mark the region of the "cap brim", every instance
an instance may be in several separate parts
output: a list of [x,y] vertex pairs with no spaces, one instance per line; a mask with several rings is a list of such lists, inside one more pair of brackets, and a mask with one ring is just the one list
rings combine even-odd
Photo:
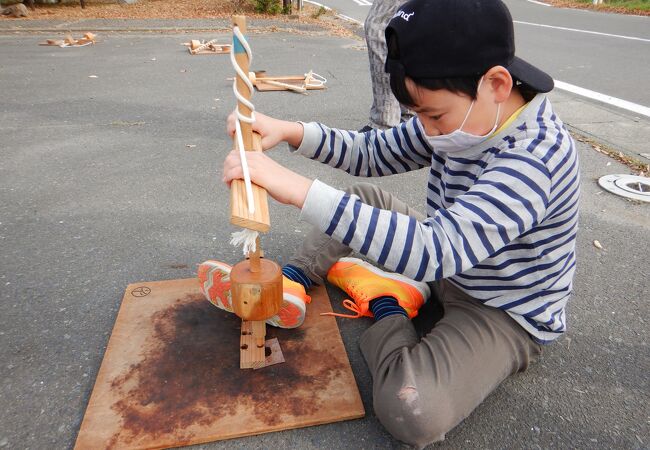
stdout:
[[511,75],[525,85],[536,92],[543,93],[550,92],[554,87],[554,82],[551,76],[523,60],[515,56],[511,64],[507,68]]

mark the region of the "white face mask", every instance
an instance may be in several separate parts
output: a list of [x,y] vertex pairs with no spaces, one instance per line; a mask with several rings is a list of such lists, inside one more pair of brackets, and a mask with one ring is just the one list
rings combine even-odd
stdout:
[[[425,135],[427,142],[436,150],[447,152],[464,150],[475,146],[486,140],[497,128],[500,112],[500,102],[497,106],[497,110],[495,122],[493,128],[486,134],[482,136],[475,135],[462,131],[462,129],[466,122],[471,112],[476,100],[472,101],[463,121],[458,129],[448,134],[443,135],[431,136]],[[480,88],[483,80],[482,76],[477,87],[477,93]]]

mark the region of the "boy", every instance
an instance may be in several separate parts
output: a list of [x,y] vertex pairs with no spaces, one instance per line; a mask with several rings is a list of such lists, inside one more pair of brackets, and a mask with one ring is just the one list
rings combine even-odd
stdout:
[[[500,0],[412,0],[404,4],[386,28],[388,51],[386,66],[396,98],[416,111],[417,117],[393,129],[360,133],[330,129],[321,124],[284,122],[258,114],[254,128],[261,133],[265,149],[287,140],[296,152],[360,176],[383,176],[429,166],[426,217],[389,194],[369,184],[356,185],[344,192],[287,170],[262,153],[247,157],[252,180],[266,188],[275,199],[301,208],[301,218],[317,227],[284,270],[295,301],[286,307],[291,311],[312,283],[322,283],[324,277],[347,292],[351,299],[344,303],[356,316],[374,316],[375,323],[362,335],[360,345],[373,377],[374,410],[380,421],[395,438],[418,447],[440,440],[509,375],[524,370],[540,355],[542,344],[551,342],[565,331],[565,306],[571,292],[574,269],[579,187],[578,163],[573,141],[544,94],[554,88],[550,76],[514,56],[513,24],[508,10]],[[445,316],[419,341],[411,321],[430,293],[427,282],[431,284],[443,306]],[[224,182],[243,177],[237,152],[232,152],[224,162]],[[225,288],[226,265],[208,277],[204,265],[202,280]],[[359,260],[344,257],[354,250],[394,273],[388,273]]]

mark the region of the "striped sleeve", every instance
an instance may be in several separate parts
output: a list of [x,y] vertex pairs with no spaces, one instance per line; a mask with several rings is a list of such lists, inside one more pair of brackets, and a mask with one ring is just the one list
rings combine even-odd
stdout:
[[430,281],[449,277],[466,271],[497,252],[519,236],[532,229],[545,217],[551,185],[550,175],[544,164],[540,164],[538,159],[526,152],[519,152],[523,158],[494,158],[476,182],[447,209],[441,208],[421,223],[411,217],[363,204],[357,196],[347,194],[317,181],[312,185],[303,208],[301,217],[332,237],[387,268],[416,280]]
[[418,121],[415,117],[397,127],[385,130],[374,130],[364,133],[329,128],[319,123],[303,123],[304,136],[299,148],[295,149],[297,153],[345,171],[355,176],[368,177],[376,177],[402,173],[418,169],[430,165],[432,151],[423,137],[423,132]]

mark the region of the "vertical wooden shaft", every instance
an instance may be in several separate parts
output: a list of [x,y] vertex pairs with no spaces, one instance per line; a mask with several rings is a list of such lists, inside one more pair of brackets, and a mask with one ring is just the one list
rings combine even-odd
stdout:
[[255,343],[256,348],[264,348],[265,343],[266,329],[266,325],[265,321],[253,321],[252,324],[252,333]]
[[250,271],[254,273],[260,272],[261,268],[260,258],[261,256],[260,240],[259,235],[256,239],[256,249],[254,252],[250,252],[248,256],[250,261]]
[[[243,319],[240,341],[240,368],[254,368],[265,367],[265,339],[266,331],[265,320],[279,312],[282,301],[282,280],[281,269],[275,263],[261,259],[261,248],[259,236],[256,240],[256,250],[248,254],[249,260],[235,265],[231,273],[231,283],[232,301],[234,312]],[[256,209],[252,215],[248,208],[243,180],[234,180],[231,184],[231,223],[258,231],[267,232],[270,226],[267,195],[266,191],[258,186],[253,185],[253,195]],[[250,61],[244,47],[238,37],[234,34],[233,43],[233,50],[236,63],[246,76],[243,80],[238,73],[235,81],[237,90],[242,97],[250,101],[252,89],[247,86]],[[252,131],[252,124],[238,118],[242,134],[244,151],[262,151],[261,137]],[[233,24],[243,34],[247,31],[245,16],[233,16]],[[242,116],[251,117],[251,109],[238,99],[238,109]]]
[[[264,189],[254,184],[252,185],[255,208],[251,215],[248,205],[244,180],[234,180],[231,184],[231,222],[235,225],[266,233],[270,227],[267,193]],[[252,132],[252,124],[240,120],[244,150],[249,151],[262,151],[261,138],[259,134]],[[245,74],[249,73],[250,62],[242,44],[236,36],[233,36],[233,49],[235,60]],[[250,100],[252,93],[241,77],[237,74],[235,82],[239,93],[245,98]],[[247,30],[245,16],[233,16],[233,24],[243,33]],[[238,100],[238,108],[243,116],[250,117],[252,110]]]

